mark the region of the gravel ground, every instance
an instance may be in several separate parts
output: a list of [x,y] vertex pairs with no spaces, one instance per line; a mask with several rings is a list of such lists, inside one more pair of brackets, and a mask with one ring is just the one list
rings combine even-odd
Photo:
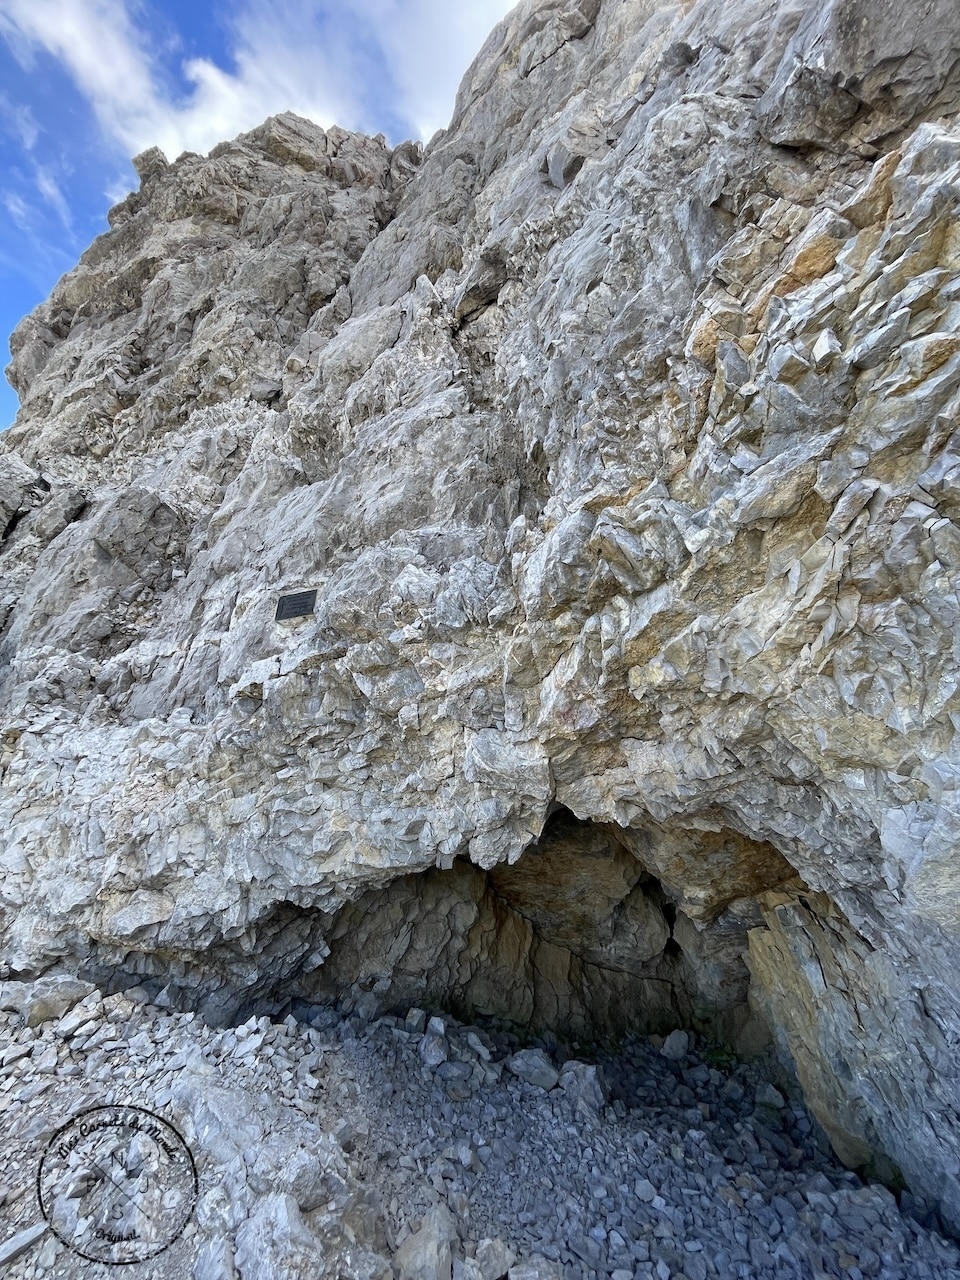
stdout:
[[[307,1009],[312,1021],[255,1019],[226,1031],[151,1005],[139,991],[110,997],[64,978],[0,985],[0,1131],[6,1158],[0,1190],[0,1243],[1,1274],[12,1277],[156,1277],[160,1280],[312,1280],[325,1276],[374,1280],[572,1280],[702,1280],[733,1277],[960,1279],[958,1246],[909,1215],[886,1188],[865,1184],[837,1164],[801,1102],[778,1091],[757,1065],[736,1064],[687,1033],[632,1040],[587,1062],[549,1039],[517,1041],[502,1025],[468,1026],[417,1011],[368,1023]],[[116,1178],[97,1191],[80,1159],[109,1150],[117,1163],[116,1129],[92,1132],[73,1149],[57,1131],[85,1108],[142,1107],[173,1125],[193,1155],[198,1199],[185,1227],[158,1214],[153,1235],[133,1224],[122,1246],[97,1233],[103,1187],[143,1205],[152,1194],[175,1198],[172,1167],[149,1163],[126,1131]],[[173,1236],[167,1248],[117,1271],[115,1249],[159,1249],[164,1228]],[[48,1216],[72,1247],[46,1226],[37,1195],[40,1161],[44,1161]]]

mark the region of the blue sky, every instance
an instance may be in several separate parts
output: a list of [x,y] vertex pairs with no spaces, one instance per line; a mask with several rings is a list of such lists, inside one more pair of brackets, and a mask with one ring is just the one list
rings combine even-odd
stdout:
[[[459,80],[495,23],[514,5],[511,0],[0,0],[0,358],[8,363],[7,338],[19,319],[45,298],[94,237],[107,228],[106,210],[137,184],[129,158],[156,144],[172,159],[185,150],[203,152],[288,108],[317,121],[386,135],[392,144],[412,136],[425,140],[448,122]],[[13,420],[18,400],[4,379],[0,379],[0,430]]]

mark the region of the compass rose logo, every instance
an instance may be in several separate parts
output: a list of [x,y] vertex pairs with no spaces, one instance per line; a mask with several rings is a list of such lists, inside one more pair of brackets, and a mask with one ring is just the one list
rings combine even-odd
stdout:
[[194,1160],[183,1138],[169,1122],[146,1109],[130,1105],[108,1105],[89,1109],[79,1113],[57,1131],[41,1159],[37,1183],[41,1210],[51,1229],[68,1248],[87,1260],[116,1265],[141,1262],[161,1253],[178,1238],[193,1213],[199,1189]]

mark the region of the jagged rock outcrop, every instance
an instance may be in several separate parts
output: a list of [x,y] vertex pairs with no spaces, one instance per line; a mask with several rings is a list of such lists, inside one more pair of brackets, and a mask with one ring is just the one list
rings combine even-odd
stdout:
[[[280,117],[205,158],[140,157],[141,190],[113,212],[114,225],[14,335],[12,377],[24,407],[0,446],[3,545],[3,956],[14,977],[60,962],[94,976],[131,974],[224,1018],[267,989],[308,999],[328,959],[350,998],[388,1001],[399,956],[386,945],[375,973],[335,947],[351,902],[427,869],[451,873],[448,913],[466,937],[481,896],[452,885],[516,862],[553,821],[581,823],[584,850],[601,837],[637,861],[645,937],[676,990],[665,1009],[743,1037],[765,1016],[843,1158],[905,1181],[960,1232],[960,1135],[955,1108],[960,1007],[957,754],[960,484],[957,208],[960,197],[960,22],[950,0],[910,13],[884,0],[654,4],[652,0],[526,0],[495,30],[465,79],[451,126],[425,153]],[[315,613],[276,623],[280,593],[316,588]],[[443,952],[455,930],[439,913],[432,957],[483,954],[481,943]],[[450,963],[450,997],[463,996],[470,981]],[[614,929],[602,956],[621,965]]]

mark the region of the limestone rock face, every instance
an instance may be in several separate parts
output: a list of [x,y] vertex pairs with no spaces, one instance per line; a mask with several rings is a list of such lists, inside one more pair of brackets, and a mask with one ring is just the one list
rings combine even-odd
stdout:
[[[473,936],[463,917],[511,871],[510,913],[564,957],[565,975],[605,967],[666,984],[660,1013],[742,1035],[763,1014],[844,1159],[903,1178],[960,1231],[958,753],[960,506],[960,119],[960,21],[950,0],[908,11],[890,2],[524,0],[492,34],[464,81],[451,125],[424,153],[282,116],[204,158],[138,157],[142,189],[112,213],[113,225],[14,336],[11,375],[24,407],[0,445],[4,957],[10,977],[31,977],[56,963],[99,981],[134,977],[225,1018],[266,990],[332,995],[328,982],[375,1006],[409,983],[402,957],[446,956],[446,990],[485,1006],[460,960],[506,953],[511,932]],[[380,936],[374,973],[341,940],[355,904],[423,902],[447,894],[412,949]],[[275,622],[280,595],[317,589],[313,614]],[[536,846],[549,822],[580,824],[577,847]],[[510,969],[533,1012],[529,946],[515,946]],[[611,856],[595,879],[581,871],[601,836]],[[405,891],[428,868],[435,884]]]

